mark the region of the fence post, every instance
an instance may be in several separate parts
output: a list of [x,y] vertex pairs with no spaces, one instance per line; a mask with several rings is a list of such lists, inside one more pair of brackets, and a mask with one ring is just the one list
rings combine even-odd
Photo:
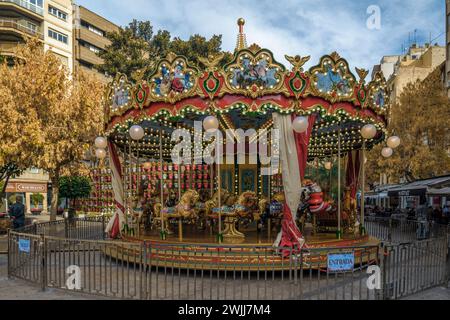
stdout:
[[106,227],[105,224],[105,219],[104,215],[101,216],[102,220],[102,237],[104,241],[106,239],[105,232]]
[[11,262],[12,258],[11,253],[11,229],[8,229],[7,234],[7,239],[8,243],[7,250],[7,269],[8,279],[11,279]]
[[392,218],[389,218],[389,222],[388,235],[388,241],[391,242],[392,242]]
[[380,245],[381,249],[380,267],[381,273],[381,300],[388,300],[387,290],[388,290],[386,282],[387,274],[386,262],[387,254],[387,249],[383,241]]
[[45,235],[41,235],[40,237],[40,241],[39,243],[41,248],[40,253],[41,251],[41,287],[42,291],[46,291],[47,273],[47,263],[46,259],[47,253],[47,244],[46,240]]
[[36,235],[37,235],[37,223],[34,223],[33,228],[33,234]]
[[65,217],[64,220],[64,224],[65,238],[68,239],[69,237],[69,227],[68,218]]

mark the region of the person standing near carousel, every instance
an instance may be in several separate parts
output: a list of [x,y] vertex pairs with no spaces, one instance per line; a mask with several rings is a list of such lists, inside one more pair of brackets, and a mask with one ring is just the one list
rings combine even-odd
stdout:
[[25,226],[25,207],[22,202],[22,197],[17,195],[16,199],[16,203],[9,207],[9,214],[13,219],[13,226],[15,230],[22,228]]

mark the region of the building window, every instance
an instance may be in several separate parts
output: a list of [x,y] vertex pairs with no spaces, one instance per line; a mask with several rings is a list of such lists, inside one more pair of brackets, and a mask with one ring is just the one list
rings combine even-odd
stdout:
[[105,32],[97,28],[90,24],[85,21],[82,20],[80,25],[92,32],[98,35],[103,37],[105,36]]
[[41,8],[43,8],[43,0],[30,0],[27,2],[31,3],[31,4]]
[[68,36],[59,32],[55,31],[51,29],[49,29],[48,32],[48,36],[54,39],[63,43],[68,44]]
[[31,174],[39,174],[39,169],[34,167],[31,167],[29,170]]
[[84,41],[80,41],[80,44],[84,47],[88,48],[91,51],[97,54],[101,52],[103,50],[89,43]]
[[49,5],[48,10],[49,14],[50,14],[62,20],[67,21],[67,14],[64,12],[56,8]]

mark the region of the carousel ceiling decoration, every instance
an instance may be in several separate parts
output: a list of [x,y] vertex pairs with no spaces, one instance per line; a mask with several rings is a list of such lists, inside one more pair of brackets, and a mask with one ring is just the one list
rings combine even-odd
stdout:
[[[105,125],[107,135],[115,138],[119,143],[125,139],[127,129],[134,124],[145,124],[144,128],[150,133],[162,127],[168,136],[164,138],[164,144],[170,146],[170,133],[177,125],[192,129],[194,121],[202,121],[204,117],[214,114],[219,118],[221,129],[253,128],[267,130],[272,126],[272,113],[306,115],[317,115],[311,142],[311,156],[325,157],[336,152],[336,141],[338,126],[342,129],[344,150],[353,150],[361,147],[362,142],[357,131],[366,124],[374,124],[379,132],[373,141],[368,141],[368,148],[385,139],[390,94],[386,85],[386,81],[382,73],[373,74],[373,80],[367,83],[368,70],[355,68],[357,77],[352,73],[348,62],[336,52],[323,56],[318,64],[306,71],[303,66],[310,60],[310,56],[285,56],[286,60],[292,65],[288,68],[276,61],[271,51],[254,44],[247,48],[243,28],[243,20],[239,19],[240,32],[233,60],[225,66],[221,66],[222,54],[205,58],[199,57],[200,67],[196,67],[184,57],[170,53],[167,57],[147,67],[154,72],[145,80],[143,71],[138,71],[137,83],[132,84],[125,75],[118,74],[107,90]],[[159,141],[148,138],[142,151],[149,150],[157,150]]]

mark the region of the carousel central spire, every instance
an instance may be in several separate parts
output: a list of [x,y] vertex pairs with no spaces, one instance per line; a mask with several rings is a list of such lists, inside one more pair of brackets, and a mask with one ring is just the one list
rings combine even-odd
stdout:
[[239,18],[237,22],[237,23],[239,27],[239,32],[237,40],[236,51],[242,50],[247,48],[246,34],[245,36],[244,29],[245,21],[243,18]]

